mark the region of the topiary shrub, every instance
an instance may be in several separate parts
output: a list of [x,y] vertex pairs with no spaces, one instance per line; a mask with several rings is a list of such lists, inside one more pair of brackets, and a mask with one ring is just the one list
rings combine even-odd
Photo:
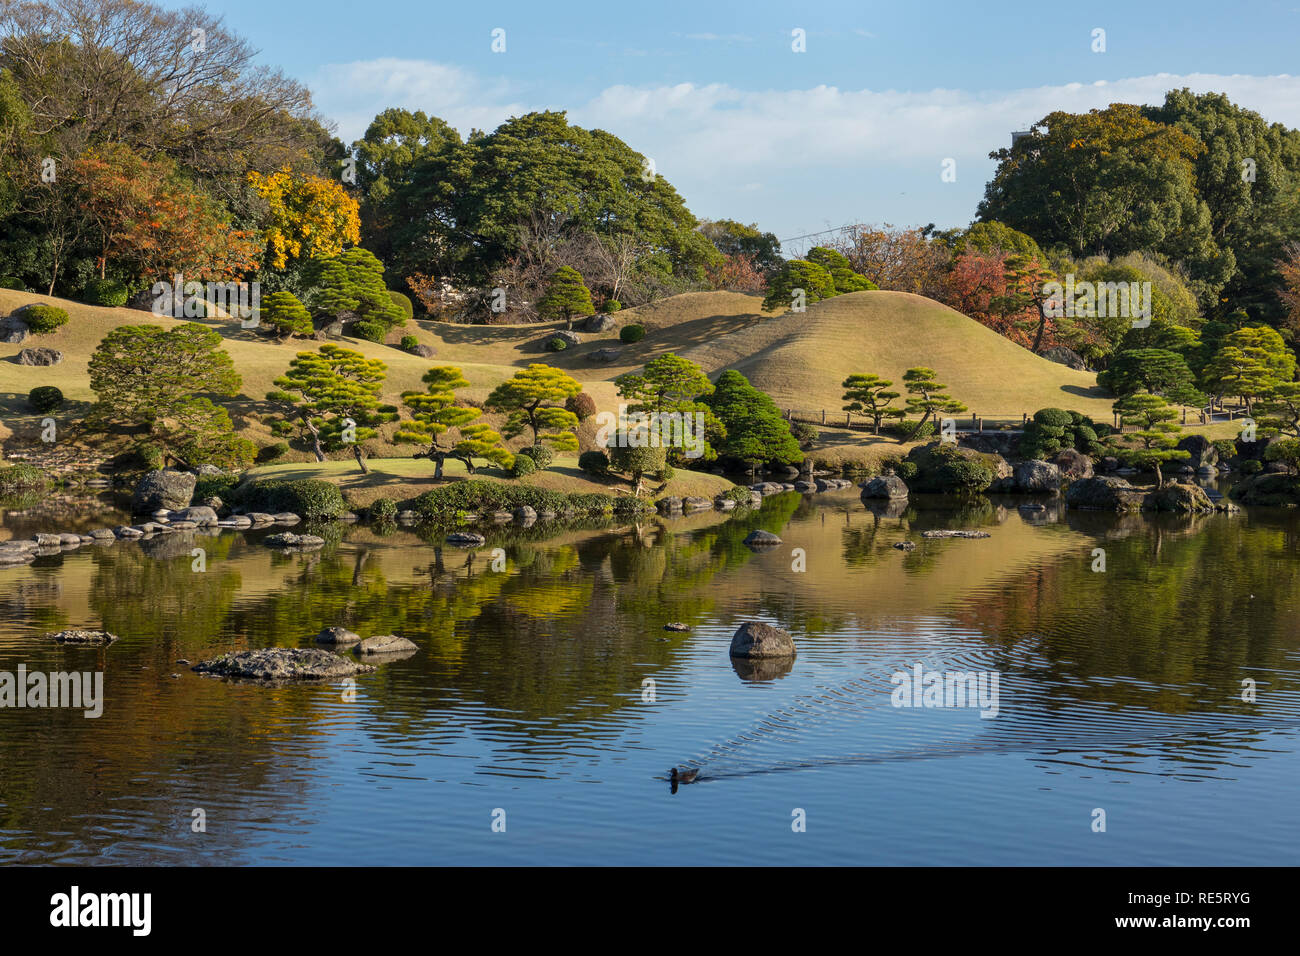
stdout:
[[39,489],[47,487],[50,483],[48,476],[40,469],[32,465],[22,462],[9,466],[0,468],[0,491],[5,492],[29,489]]
[[621,329],[619,335],[622,342],[626,344],[630,344],[638,342],[644,338],[646,333],[645,327],[637,324],[625,326]]
[[610,467],[609,457],[602,450],[591,450],[580,454],[578,461],[579,468],[585,473],[600,477],[607,475]]
[[0,277],[0,288],[21,291],[26,291],[25,284],[18,278],[6,276],[7,277]]
[[671,465],[665,464],[656,475],[656,478],[662,482],[666,482],[672,480],[676,474],[675,470]]
[[234,492],[235,501],[247,509],[272,513],[292,512],[306,519],[335,519],[347,510],[338,487],[330,482],[318,479],[279,480],[265,479],[241,485]]
[[577,416],[580,421],[587,419],[596,413],[597,409],[594,399],[585,392],[581,392],[576,395],[569,396],[565,402],[565,409]]
[[1046,459],[1063,449],[1072,449],[1094,456],[1102,453],[1103,447],[1099,439],[1109,428],[1097,425],[1089,418],[1077,412],[1056,408],[1039,409],[1026,425],[1018,447],[1019,456],[1028,459]]
[[563,338],[557,336],[547,340],[546,347],[548,351],[557,352],[565,350],[568,346],[568,342]]
[[554,459],[554,452],[550,446],[543,444],[522,448],[518,454],[526,456],[532,459],[538,470],[543,470],[550,466]]
[[1259,460],[1253,459],[1249,459],[1241,462],[1239,469],[1242,473],[1249,475],[1258,473],[1262,470],[1263,464]]
[[68,315],[65,310],[44,304],[34,304],[26,307],[20,311],[19,317],[28,327],[32,334],[43,334],[50,333],[68,322]]
[[413,305],[409,297],[402,293],[397,291],[389,290],[388,295],[392,302],[396,304],[403,314],[406,319],[412,319],[414,314]]
[[413,335],[408,335],[401,336],[400,343],[400,347],[404,350],[409,352],[414,350],[419,344],[418,339]]
[[282,441],[260,448],[256,455],[256,461],[259,463],[265,463],[277,460],[284,455],[288,453],[289,449],[288,443]]
[[536,463],[526,454],[520,453],[515,456],[511,472],[512,477],[518,479],[535,473],[537,469]]
[[121,282],[115,279],[105,279],[93,278],[86,283],[80,295],[80,301],[88,304],[100,306],[119,307],[125,305],[129,296],[126,286]]
[[42,413],[52,412],[64,403],[64,397],[60,389],[54,386],[38,386],[30,391],[28,397],[29,403],[35,411]]
[[379,344],[383,344],[388,332],[388,327],[381,322],[366,320],[354,322],[351,329],[352,336]]
[[367,510],[369,517],[375,521],[391,521],[395,520],[398,512],[398,508],[395,502],[390,499],[382,498],[372,503]]
[[610,313],[621,311],[622,306],[620,301],[615,299],[609,299],[605,304],[605,312]]

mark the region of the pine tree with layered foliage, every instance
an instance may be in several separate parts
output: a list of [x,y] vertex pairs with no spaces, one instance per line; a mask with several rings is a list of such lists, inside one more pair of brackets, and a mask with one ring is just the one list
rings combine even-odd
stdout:
[[[515,457],[502,445],[502,436],[486,424],[470,425],[482,414],[479,409],[459,404],[454,390],[470,387],[461,370],[453,365],[430,368],[421,379],[428,386],[425,392],[409,391],[402,393],[402,401],[411,411],[411,420],[403,422],[394,436],[394,442],[428,444],[428,449],[412,457],[428,457],[435,462],[435,480],[442,479],[445,459],[450,458],[462,461],[471,475],[475,472],[475,458],[485,459],[503,468],[510,468]],[[440,437],[453,428],[457,429],[459,439],[449,447],[443,448]]]
[[1138,431],[1120,434],[1112,438],[1115,455],[1123,461],[1139,468],[1154,468],[1158,487],[1163,485],[1162,464],[1190,458],[1190,452],[1176,448],[1181,427],[1174,422],[1179,412],[1159,396],[1143,391],[1124,396],[1114,403],[1113,408],[1124,426],[1136,426]]
[[385,362],[328,342],[316,352],[300,352],[291,362],[288,372],[274,381],[278,389],[267,394],[267,400],[279,406],[283,416],[271,426],[277,436],[295,432],[308,441],[318,462],[327,461],[325,452],[350,447],[362,473],[368,473],[360,443],[377,436],[377,426],[398,418],[396,407],[380,404],[379,400],[387,369]]
[[752,468],[764,462],[795,464],[802,462],[804,457],[797,440],[772,399],[754,386],[739,371],[727,370],[717,379],[713,393],[702,399],[725,428],[725,436],[716,447],[719,455],[742,461]]
[[579,447],[575,431],[579,423],[577,416],[564,407],[566,400],[582,391],[582,385],[562,371],[544,364],[534,363],[516,373],[513,377],[497,386],[488,397],[485,407],[507,413],[508,417],[502,431],[507,438],[513,438],[529,429],[532,433],[532,446],[545,442],[557,450],[574,451]]
[[550,276],[545,294],[538,302],[538,313],[542,318],[550,320],[564,318],[567,329],[572,329],[573,317],[591,315],[595,312],[589,291],[580,273],[568,266],[563,266]]
[[904,375],[904,383],[909,396],[906,400],[907,411],[921,416],[914,425],[909,435],[909,440],[917,436],[928,420],[934,419],[937,424],[941,416],[958,414],[967,409],[965,405],[947,394],[947,386],[938,382],[936,378],[937,373],[932,369],[924,367],[914,367],[907,370]]
[[893,400],[900,397],[899,392],[889,390],[893,383],[874,374],[856,374],[848,377],[841,383],[845,391],[842,397],[846,403],[842,408],[848,412],[857,412],[871,419],[873,423],[873,433],[878,435],[883,423],[890,419],[902,419],[905,415],[904,410],[892,406]]

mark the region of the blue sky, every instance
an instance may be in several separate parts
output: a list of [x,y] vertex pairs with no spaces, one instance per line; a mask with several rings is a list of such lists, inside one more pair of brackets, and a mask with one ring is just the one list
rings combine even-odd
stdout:
[[[214,0],[204,5],[263,52],[261,58],[310,85],[318,107],[348,142],[360,135],[371,116],[388,105],[426,110],[462,129],[491,128],[511,115],[544,108],[569,110],[571,122],[608,129],[651,158],[699,217],[751,220],[784,238],[851,222],[962,225],[970,220],[993,166],[986,154],[1052,109],[1079,111],[1116,102],[1158,102],[1173,87],[1222,91],[1271,120],[1300,127],[1300,59],[1300,0],[1254,2],[996,3],[692,3],[672,2],[432,3],[415,0]],[[491,52],[492,29],[505,29],[506,52]],[[806,31],[806,53],[791,51],[793,29]],[[956,160],[956,182],[941,181],[942,162]],[[1106,52],[1093,52],[1093,29],[1105,29]]]

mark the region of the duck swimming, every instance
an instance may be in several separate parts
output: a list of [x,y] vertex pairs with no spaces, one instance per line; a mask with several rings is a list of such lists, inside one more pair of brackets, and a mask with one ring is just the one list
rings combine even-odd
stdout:
[[680,769],[674,766],[670,772],[670,780],[674,785],[681,784],[687,784],[695,782],[699,773],[699,769]]

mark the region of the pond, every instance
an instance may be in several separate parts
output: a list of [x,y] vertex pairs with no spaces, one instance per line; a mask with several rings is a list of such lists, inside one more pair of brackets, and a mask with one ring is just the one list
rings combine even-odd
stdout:
[[[0,672],[104,672],[103,714],[90,720],[79,709],[0,708],[0,862],[194,864],[1300,864],[1294,795],[1300,782],[1299,516],[1291,509],[1185,518],[1020,510],[1025,499],[927,500],[872,511],[852,492],[772,495],[757,512],[592,526],[493,530],[477,553],[441,546],[441,536],[355,525],[334,527],[322,552],[287,556],[260,544],[261,532],[95,545],[0,571]],[[201,677],[184,664],[255,646],[310,647],[320,628],[339,623],[365,636],[399,633],[420,649],[348,684],[266,687]],[[996,676],[996,714],[974,706],[895,706],[919,663],[921,674]],[[799,650],[792,663],[732,664],[729,639],[742,621],[767,621],[791,632]],[[109,647],[56,646],[41,635],[67,627],[103,628],[121,637]],[[756,527],[780,534],[784,544],[755,554],[741,542]],[[673,765],[699,769],[699,781],[673,791],[664,776]],[[924,539],[924,530],[985,530],[987,539]],[[5,521],[15,536],[53,528],[20,516]]]

